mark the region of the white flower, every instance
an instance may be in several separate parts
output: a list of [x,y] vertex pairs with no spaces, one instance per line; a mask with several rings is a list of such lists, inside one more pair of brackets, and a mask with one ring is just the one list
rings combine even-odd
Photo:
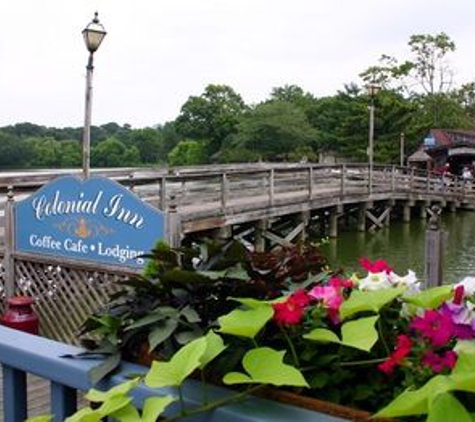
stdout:
[[464,288],[464,297],[471,296],[475,295],[475,277],[465,277],[462,281],[457,284],[454,285],[454,290],[459,286],[463,286]]
[[368,272],[367,277],[359,281],[359,289],[362,290],[372,291],[384,289],[392,287],[389,274],[385,272],[375,273]]
[[408,273],[403,278],[393,273],[390,274],[394,277],[390,280],[397,286],[405,286],[409,289],[406,291],[410,294],[420,293],[420,283],[417,278],[415,272],[411,270],[408,270]]

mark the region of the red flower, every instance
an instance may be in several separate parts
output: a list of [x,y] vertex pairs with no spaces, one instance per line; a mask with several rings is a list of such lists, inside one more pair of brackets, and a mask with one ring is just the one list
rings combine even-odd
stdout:
[[277,324],[286,325],[297,325],[301,322],[305,309],[305,307],[309,304],[311,299],[308,295],[304,290],[300,289],[293,294],[285,301],[280,303],[276,303],[272,305],[274,310],[274,319]]
[[411,324],[411,328],[420,332],[420,333],[425,339],[429,340],[434,347],[439,347],[444,346],[448,343],[455,332],[455,325],[450,317],[434,310],[427,310],[422,317],[415,317]]
[[455,288],[453,303],[456,305],[461,305],[464,297],[464,290],[465,290],[463,285],[460,285]]
[[442,355],[429,350],[430,351],[426,351],[422,359],[422,363],[427,366],[431,367],[431,368],[435,373],[439,373],[446,369],[451,369],[455,366],[457,359],[457,354],[451,350],[446,352]]
[[376,260],[373,262],[367,258],[364,257],[359,259],[360,266],[367,271],[371,273],[378,273],[385,272],[389,274],[389,273],[393,272],[393,268],[389,266],[385,260],[380,259]]
[[378,365],[378,369],[386,374],[390,374],[394,371],[395,367],[399,365],[406,356],[410,354],[412,347],[412,342],[410,338],[406,335],[399,335],[397,339],[397,343],[396,348],[393,354],[385,361]]

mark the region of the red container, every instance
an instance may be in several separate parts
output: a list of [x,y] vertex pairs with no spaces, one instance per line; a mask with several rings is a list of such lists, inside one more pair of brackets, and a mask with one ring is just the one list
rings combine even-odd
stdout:
[[26,296],[16,296],[8,299],[8,308],[5,314],[0,319],[0,324],[15,329],[35,335],[39,334],[39,320],[32,307],[34,300],[33,298]]

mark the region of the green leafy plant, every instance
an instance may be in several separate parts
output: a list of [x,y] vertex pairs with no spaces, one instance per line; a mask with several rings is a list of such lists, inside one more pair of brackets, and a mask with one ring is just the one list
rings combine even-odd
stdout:
[[[321,273],[326,261],[315,246],[308,245],[300,248],[291,247],[272,253],[250,253],[239,242],[232,243],[223,248],[210,242],[195,248],[171,248],[160,241],[148,257],[150,262],[142,275],[121,282],[123,289],[112,295],[108,305],[87,319],[80,332],[83,344],[88,350],[87,354],[103,354],[109,357],[93,376],[96,382],[119,364],[120,358],[136,361],[145,346],[149,352],[156,351],[164,358],[170,357],[181,346],[201,336],[206,330],[217,326],[217,319],[240,305],[231,297],[245,297],[265,300],[277,297],[293,286],[292,281],[302,282]],[[270,307],[267,312],[270,319]]]

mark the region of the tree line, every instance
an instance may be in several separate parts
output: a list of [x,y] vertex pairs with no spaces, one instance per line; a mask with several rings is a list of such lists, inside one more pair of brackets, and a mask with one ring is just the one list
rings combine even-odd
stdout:
[[[412,35],[408,43],[410,54],[402,59],[383,54],[377,63],[369,67],[360,74],[360,82],[347,84],[334,95],[319,98],[295,85],[288,85],[274,88],[265,100],[257,104],[246,104],[239,93],[227,85],[209,84],[200,96],[190,96],[184,104],[175,120],[147,128],[135,129],[126,124],[110,123],[91,127],[91,166],[96,167],[109,167],[171,165],[189,165],[210,163],[298,160],[318,161],[319,154],[328,154],[355,161],[366,161],[368,140],[368,106],[370,99],[365,88],[368,84],[376,84],[382,88],[374,99],[375,109],[375,160],[379,162],[399,162],[399,140],[402,132],[405,136],[408,153],[414,152],[430,128],[459,129],[473,129],[475,114],[475,81],[457,85],[448,58],[457,47],[447,34],[434,34]],[[82,160],[81,144],[82,128],[51,128],[28,123],[19,123],[0,128],[0,169],[51,168],[80,167]]]

